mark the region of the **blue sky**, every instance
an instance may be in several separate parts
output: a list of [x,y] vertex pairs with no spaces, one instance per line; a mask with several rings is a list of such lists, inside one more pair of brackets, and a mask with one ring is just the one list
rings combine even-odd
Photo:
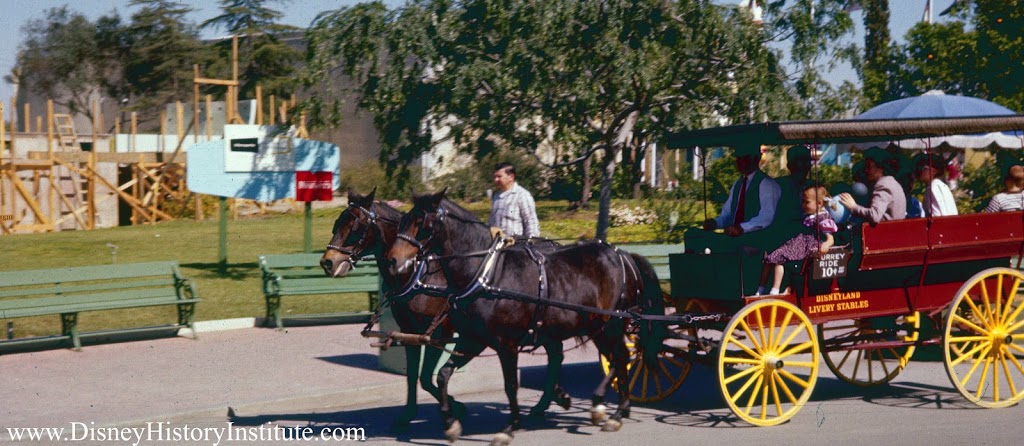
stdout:
[[[14,65],[18,47],[23,39],[22,26],[30,20],[44,17],[44,12],[51,8],[66,5],[92,19],[115,10],[123,17],[129,17],[135,9],[128,6],[129,0],[81,0],[73,2],[66,0],[0,0],[3,11],[0,15],[0,55],[0,77],[9,73]],[[305,28],[319,12],[357,3],[357,0],[289,0],[283,6],[276,4],[271,6],[284,13],[284,23]],[[891,28],[893,37],[900,41],[906,31],[921,19],[927,0],[890,0]],[[217,15],[219,2],[215,0],[183,0],[182,2],[194,8],[191,18],[197,23]],[[827,78],[834,82],[844,80],[857,81],[851,70],[844,68],[830,74]],[[0,80],[0,100],[8,105],[14,91],[12,85]],[[942,19],[937,14],[952,4],[953,0],[934,0],[934,18],[938,21]],[[855,39],[862,42],[864,34],[859,24]],[[404,0],[384,0],[390,6],[402,4]],[[853,17],[858,24],[862,23],[861,12],[854,12]],[[714,0],[721,4],[738,3],[738,0]]]

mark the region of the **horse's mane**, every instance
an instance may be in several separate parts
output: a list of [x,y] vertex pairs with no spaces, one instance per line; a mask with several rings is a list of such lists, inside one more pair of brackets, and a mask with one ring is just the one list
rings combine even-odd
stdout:
[[473,213],[463,208],[454,202],[444,197],[441,202],[440,207],[456,218],[464,221],[482,223],[478,217]]
[[387,220],[397,223],[401,219],[402,212],[383,201],[378,200],[373,203],[375,207],[380,216]]

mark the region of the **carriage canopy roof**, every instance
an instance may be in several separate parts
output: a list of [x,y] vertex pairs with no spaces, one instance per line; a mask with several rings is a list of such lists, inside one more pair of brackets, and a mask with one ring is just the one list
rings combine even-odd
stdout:
[[711,128],[670,134],[667,141],[670,148],[738,146],[747,143],[758,143],[766,145],[853,143],[906,138],[920,138],[1024,130],[1024,115],[1006,116],[869,120],[801,121],[770,122]]

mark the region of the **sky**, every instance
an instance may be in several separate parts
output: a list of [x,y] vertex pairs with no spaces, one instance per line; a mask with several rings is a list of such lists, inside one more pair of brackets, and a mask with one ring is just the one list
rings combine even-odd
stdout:
[[[44,18],[48,9],[68,5],[70,9],[80,12],[91,20],[115,10],[124,18],[128,18],[136,8],[130,7],[128,0],[80,0],[73,2],[66,0],[0,0],[0,84],[0,100],[9,106],[15,87],[2,80],[2,76],[10,73],[15,63],[18,48],[24,37],[21,28],[30,20]],[[358,3],[358,0],[287,0],[283,6],[279,3],[270,6],[284,13],[283,23],[305,28],[320,12]],[[908,29],[921,20],[927,0],[890,0],[891,32],[894,39],[900,42]],[[191,14],[191,20],[198,23],[213,17],[219,13],[219,0],[182,0],[183,3],[195,9]],[[851,69],[846,67],[825,76],[836,85],[846,79],[859,83]],[[954,0],[933,0],[933,16],[935,21],[945,20],[937,14],[950,6]],[[853,19],[859,26],[854,37],[859,42],[863,42],[862,12],[853,12]],[[402,4],[404,0],[384,0],[390,8]],[[738,0],[714,0],[719,4],[738,3]],[[209,31],[202,37],[216,37],[215,32]]]

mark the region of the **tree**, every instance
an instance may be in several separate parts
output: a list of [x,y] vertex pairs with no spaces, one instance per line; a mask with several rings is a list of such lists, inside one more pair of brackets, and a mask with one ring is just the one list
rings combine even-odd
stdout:
[[[239,55],[241,85],[239,91],[241,96],[254,97],[255,86],[260,85],[269,94],[285,95],[294,92],[296,66],[302,55],[300,51],[291,47],[281,39],[283,35],[297,30],[297,28],[277,23],[283,13],[265,6],[274,0],[220,0],[221,14],[202,23],[201,27],[206,28],[223,29],[232,34],[240,36]],[[223,40],[216,45],[221,63],[213,68],[222,77],[230,77],[231,40]],[[287,0],[277,0],[283,3]]]
[[131,6],[140,8],[132,15],[125,37],[124,93],[130,102],[130,109],[141,111],[143,121],[153,121],[158,115],[157,111],[168,103],[179,101],[187,102],[192,96],[193,64],[202,64],[210,57],[199,39],[196,26],[185,19],[191,9],[171,0],[131,0]]
[[[849,0],[771,0],[757,2],[764,4],[764,18],[765,40],[775,47],[788,48],[789,63],[778,64],[792,72],[785,75],[787,88],[799,101],[792,110],[780,111],[781,116],[792,119],[822,119],[835,118],[845,113],[860,96],[853,84],[848,82],[836,87],[827,81],[822,74],[835,68],[839,63],[846,61],[856,66],[859,62],[859,53],[854,43],[842,43],[842,38],[853,31],[853,23],[848,11]],[[783,52],[777,49],[772,57],[781,61],[785,59]]]
[[[442,138],[470,154],[488,154],[502,147],[525,151],[555,167],[598,157],[602,172],[597,238],[606,237],[612,181],[622,149],[661,139],[671,131],[703,126],[715,115],[743,123],[791,109],[792,97],[785,91],[782,73],[759,28],[732,8],[722,8],[705,1],[614,0],[600,1],[553,0],[544,2],[483,0],[462,1],[423,0],[389,12],[381,3],[360,5],[321,15],[311,27],[307,80],[319,80],[338,67],[359,81],[360,105],[372,112],[382,139],[381,160],[399,172]],[[327,118],[337,101],[312,100],[309,105],[316,119]],[[568,160],[558,164],[543,156],[554,150]]]
[[869,104],[877,104],[885,102],[891,99],[888,83],[892,69],[891,64],[893,59],[890,44],[888,0],[864,0],[865,49],[864,62],[861,71],[864,95]]
[[956,2],[951,9],[951,20],[946,23],[919,23],[908,32],[906,43],[897,49],[897,63],[892,76],[895,80],[891,88],[893,97],[910,97],[933,89],[987,99],[1017,111],[1024,111],[1024,86],[1020,81],[1024,76],[1024,7],[1020,0],[972,0]]
[[116,14],[100,17],[94,24],[81,14],[64,7],[48,9],[44,18],[29,21],[23,28],[26,38],[20,47],[17,63],[17,70],[24,75],[19,81],[23,87],[41,96],[53,99],[56,104],[67,108],[70,113],[82,113],[91,120],[96,120],[90,102],[104,93],[116,78],[120,63],[108,39],[119,27],[120,19]]

